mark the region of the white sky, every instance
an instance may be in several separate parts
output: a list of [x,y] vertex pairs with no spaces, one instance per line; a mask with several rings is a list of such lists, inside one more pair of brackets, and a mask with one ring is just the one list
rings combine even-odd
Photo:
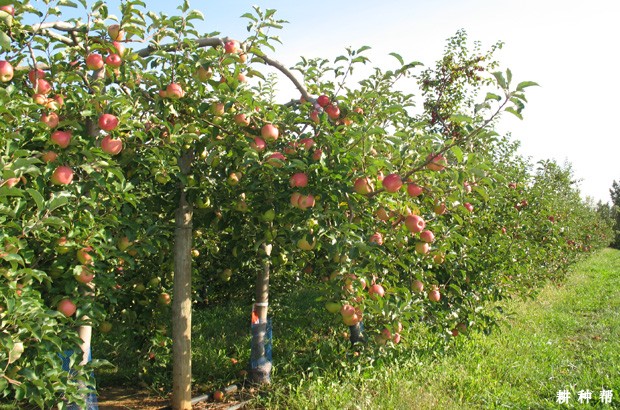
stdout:
[[[190,6],[205,13],[204,32],[219,31],[232,37],[244,38],[246,22],[238,16],[251,10],[252,4],[277,9],[276,16],[290,22],[278,34],[283,42],[274,57],[289,67],[299,60],[299,56],[332,58],[343,52],[345,47],[372,46],[369,56],[375,65],[393,64],[393,58],[386,55],[395,50],[407,61],[419,61],[431,66],[441,55],[447,38],[463,27],[472,41],[481,41],[485,50],[500,39],[506,45],[497,55],[502,67],[512,69],[515,82],[529,80],[538,82],[542,87],[527,89],[528,102],[522,122],[506,113],[500,125],[500,131],[509,132],[522,143],[521,152],[534,160],[551,159],[572,164],[576,178],[581,179],[581,194],[607,203],[612,180],[620,180],[620,131],[615,122],[620,118],[620,55],[620,0],[425,0],[372,1],[368,0],[322,0],[306,1],[266,0],[244,1],[193,0]],[[150,10],[172,12],[177,1],[145,0]]]

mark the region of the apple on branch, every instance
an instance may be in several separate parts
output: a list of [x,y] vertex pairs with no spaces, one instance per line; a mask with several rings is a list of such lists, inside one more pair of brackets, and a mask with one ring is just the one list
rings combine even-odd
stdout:
[[14,74],[14,68],[9,62],[2,60],[0,62],[0,81],[3,82],[7,82],[9,81],[13,78]]

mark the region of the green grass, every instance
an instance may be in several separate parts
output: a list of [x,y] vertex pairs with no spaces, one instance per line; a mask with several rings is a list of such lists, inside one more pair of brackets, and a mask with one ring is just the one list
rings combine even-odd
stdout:
[[[620,408],[620,251],[607,249],[578,264],[561,286],[550,284],[534,300],[510,303],[505,307],[515,315],[490,336],[478,335],[460,337],[453,349],[435,359],[430,356],[415,356],[388,366],[376,366],[371,376],[352,371],[349,375],[327,371],[320,378],[298,377],[296,383],[289,379],[287,387],[277,386],[261,404],[269,408],[299,409],[489,409]],[[612,405],[600,404],[599,395],[602,388],[613,391]],[[565,389],[571,393],[569,405],[556,403],[558,391]],[[581,390],[592,390],[590,404],[579,404],[577,398]]]

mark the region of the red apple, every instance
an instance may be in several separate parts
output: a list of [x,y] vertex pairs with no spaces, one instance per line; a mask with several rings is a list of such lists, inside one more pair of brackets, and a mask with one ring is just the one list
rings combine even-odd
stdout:
[[253,141],[253,142],[250,143],[251,148],[252,148],[257,151],[260,152],[264,151],[266,148],[266,142],[262,139],[258,137],[255,137]]
[[358,324],[361,320],[361,318],[358,314],[354,314],[350,316],[343,316],[343,323],[348,326],[354,326]]
[[4,6],[0,6],[0,10],[1,10],[13,16],[15,15],[15,10],[13,5],[2,5]]
[[113,41],[112,44],[117,53],[120,57],[123,57],[126,51],[126,49],[124,45],[120,42],[116,41]]
[[310,118],[314,123],[318,123],[320,122],[319,113],[317,110],[313,110],[310,114]]
[[46,80],[44,79],[39,78],[36,82],[35,89],[35,94],[40,94],[45,95],[49,94],[52,90],[51,84]]
[[371,178],[365,177],[360,177],[355,180],[354,185],[354,191],[360,194],[365,195],[370,193],[374,191],[374,188],[370,179]]
[[316,144],[313,138],[302,138],[304,139],[300,139],[299,142],[303,146],[306,151],[310,151],[312,147]]
[[48,114],[43,114],[41,117],[41,121],[45,124],[50,128],[55,128],[58,126],[59,122],[59,117],[56,113],[52,112]]
[[385,295],[385,291],[382,285],[378,284],[373,284],[369,289],[369,294],[372,299],[375,300],[379,297],[383,297]]
[[511,189],[516,189],[517,185],[517,183],[513,182],[512,182],[508,184],[508,187]]
[[213,393],[213,397],[214,401],[219,402],[223,402],[225,397],[224,392],[218,390]]
[[427,169],[435,171],[441,171],[446,168],[445,167],[447,163],[445,157],[442,157],[444,156],[440,154],[434,155],[436,154],[430,154],[427,159],[427,160],[431,161],[426,165]]
[[401,340],[401,335],[399,333],[395,333],[392,338],[392,341],[394,344],[398,344]]
[[474,207],[473,206],[471,203],[466,203],[463,205],[467,211],[472,212],[473,212]]
[[36,104],[41,105],[46,105],[48,101],[47,97],[45,95],[41,94],[34,94],[33,96],[33,100]]
[[50,179],[53,184],[58,185],[67,185],[71,183],[73,179],[73,173],[72,169],[66,166],[60,166],[55,169]]
[[328,96],[324,95],[320,95],[317,99],[317,104],[322,107],[326,107],[330,102],[330,100]]
[[376,213],[377,218],[383,221],[388,221],[389,219],[389,215],[385,208],[379,208]]
[[300,196],[299,200],[298,205],[300,209],[304,210],[308,208],[316,206],[315,205],[315,199],[313,195],[309,194],[310,195],[304,195]]
[[240,49],[240,45],[238,41],[234,40],[231,40],[226,42],[224,46],[225,52],[225,53],[230,54],[237,53]]
[[446,214],[445,213],[447,209],[445,203],[439,203],[441,204],[436,204],[433,209],[435,214],[440,215]]
[[386,176],[382,179],[382,184],[386,192],[393,193],[397,192],[402,186],[402,182],[401,177],[397,174],[390,174]]
[[14,75],[14,71],[13,67],[9,62],[2,60],[0,60],[0,81],[2,82],[6,82],[10,81],[13,77]]
[[104,62],[103,58],[100,54],[94,53],[90,53],[86,58],[86,65],[88,69],[93,70],[98,70],[104,67]]
[[103,151],[111,155],[116,155],[122,151],[123,145],[122,140],[118,139],[113,139],[111,136],[107,135],[101,140],[101,147]]
[[171,298],[169,294],[164,292],[158,296],[158,303],[161,305],[169,305],[171,301]]
[[273,142],[277,140],[279,135],[279,131],[277,127],[272,124],[266,124],[262,127],[261,131],[261,135],[263,139],[267,142]]
[[422,194],[424,189],[420,186],[414,183],[409,183],[407,186],[407,190],[408,194],[412,197],[416,197]]
[[312,157],[312,159],[315,161],[320,161],[323,155],[323,151],[321,149],[317,149],[313,152]]
[[213,102],[211,106],[211,110],[212,114],[219,117],[220,116],[224,115],[225,111],[225,104],[221,102]]
[[292,206],[298,208],[299,206],[299,199],[301,198],[302,194],[298,192],[295,192],[291,195],[290,202]]
[[30,83],[34,85],[36,83],[37,79],[41,78],[42,79],[46,77],[46,73],[43,70],[39,69],[33,69],[29,71],[28,76]]
[[268,157],[267,162],[268,164],[277,168],[279,168],[283,166],[285,161],[286,161],[286,157],[282,154],[278,152],[274,152]]
[[174,99],[178,99],[184,97],[185,93],[183,89],[179,84],[175,83],[172,83],[167,86],[166,90],[166,94],[168,98]]
[[85,284],[91,283],[94,278],[94,275],[91,270],[88,266],[82,266],[79,274],[75,275],[75,279],[79,282]]
[[57,159],[58,156],[59,155],[52,151],[47,151],[41,155],[41,159],[46,163],[53,162]]
[[429,244],[425,242],[417,242],[415,246],[415,249],[416,253],[423,255],[428,253],[430,249]]
[[89,252],[93,251],[92,247],[88,246],[82,248],[77,251],[76,256],[79,262],[83,265],[93,265],[94,263],[93,258]]
[[118,68],[122,65],[122,61],[121,57],[117,54],[110,54],[106,57],[105,63],[109,66],[114,68]]
[[12,178],[7,178],[6,180],[2,181],[0,179],[0,186],[6,186],[10,188],[14,187],[15,186],[19,183],[20,179],[21,178],[14,177]]
[[421,216],[417,215],[408,215],[405,220],[405,224],[408,230],[413,233],[419,233],[423,231],[425,226],[425,222],[423,218]]
[[250,123],[250,118],[243,113],[242,113],[234,115],[234,119],[235,123],[241,126],[248,126]]
[[422,293],[424,289],[424,287],[423,283],[419,280],[414,280],[412,283],[412,289],[413,291],[418,293]]
[[57,310],[67,317],[69,317],[76,313],[77,308],[75,304],[69,299],[67,298],[60,300],[57,306]]
[[375,243],[378,245],[383,245],[384,241],[381,233],[377,232],[376,232],[369,238],[369,242],[371,243]]
[[293,187],[298,187],[302,188],[307,186],[308,182],[308,178],[306,174],[304,173],[295,173],[290,179],[290,186]]
[[62,148],[66,148],[69,146],[71,139],[72,135],[70,131],[61,131],[59,130],[52,133],[51,137],[51,141],[55,144]]
[[338,119],[340,116],[340,110],[338,106],[334,104],[329,104],[325,109],[325,111],[330,118],[333,119]]
[[464,189],[466,193],[471,193],[472,189],[471,185],[470,185],[467,181],[463,183]]
[[107,30],[110,37],[112,41],[122,41],[124,38],[125,33],[118,24],[113,24],[109,26]]
[[107,114],[103,114],[99,117],[98,122],[100,128],[105,131],[111,131],[115,129],[118,125],[119,121],[117,117],[114,115],[106,113]]
[[433,232],[429,230],[425,230],[420,233],[420,239],[425,242],[428,243],[433,243],[435,238]]
[[431,290],[428,293],[428,299],[433,302],[437,302],[440,300],[441,296],[441,295],[437,286],[433,286]]
[[344,304],[340,309],[340,312],[343,317],[347,317],[352,316],[355,314],[356,314],[356,310],[352,305],[348,304]]

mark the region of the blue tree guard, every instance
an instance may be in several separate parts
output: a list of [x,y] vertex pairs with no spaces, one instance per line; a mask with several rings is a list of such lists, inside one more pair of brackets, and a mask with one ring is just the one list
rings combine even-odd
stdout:
[[[257,370],[265,375],[269,378],[270,373],[272,365],[272,323],[270,318],[268,318],[266,324],[264,342],[264,355],[256,358],[252,357],[250,359],[250,366],[253,371]],[[265,325],[264,321],[263,323],[255,322],[251,326],[253,336],[260,326]]]
[[[72,403],[68,405],[67,409],[70,410],[98,410],[97,396],[94,390],[86,395],[86,406],[84,409],[80,408],[77,404]],[[59,354],[62,360],[62,368],[64,371],[71,372],[70,365],[70,357],[74,354],[74,350],[64,351],[64,354]],[[92,360],[92,352],[89,347],[88,363]],[[94,374],[91,373],[91,377],[94,378]]]

